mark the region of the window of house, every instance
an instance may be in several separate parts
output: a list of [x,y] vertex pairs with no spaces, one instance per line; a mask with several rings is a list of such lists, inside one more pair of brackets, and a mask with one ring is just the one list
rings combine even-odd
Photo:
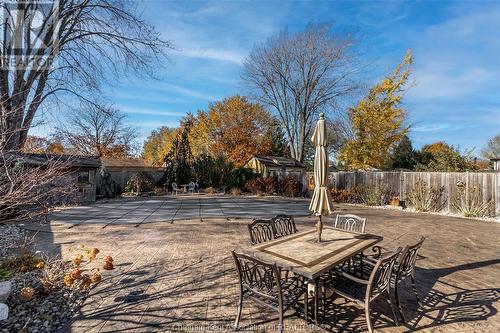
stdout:
[[82,171],[78,173],[78,183],[88,184],[90,182],[90,178],[89,171]]

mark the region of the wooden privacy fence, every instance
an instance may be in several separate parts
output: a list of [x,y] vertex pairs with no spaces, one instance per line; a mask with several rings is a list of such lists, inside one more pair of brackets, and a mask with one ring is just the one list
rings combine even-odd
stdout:
[[[452,199],[458,194],[459,186],[463,186],[467,190],[474,187],[480,190],[481,194],[481,198],[483,202],[493,201],[496,215],[500,215],[500,172],[430,172],[374,171],[372,172],[329,172],[329,187],[337,189],[347,189],[367,187],[378,187],[383,186],[391,191],[395,195],[399,196],[400,200],[406,200],[407,193],[414,188],[419,180],[424,182],[428,185],[443,189],[441,206],[445,210],[452,212],[456,211],[452,205]],[[307,185],[308,179],[314,175],[311,173],[307,173],[307,180],[303,183]]]

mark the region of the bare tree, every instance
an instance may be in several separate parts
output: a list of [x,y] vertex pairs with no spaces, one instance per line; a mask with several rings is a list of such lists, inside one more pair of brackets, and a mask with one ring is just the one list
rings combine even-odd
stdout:
[[358,85],[354,83],[353,75],[357,72],[358,68],[353,50],[353,40],[347,35],[333,35],[330,25],[319,25],[309,24],[305,31],[292,34],[285,30],[278,35],[271,38],[265,43],[256,45],[244,63],[243,78],[253,90],[256,98],[276,112],[286,132],[291,148],[291,156],[303,162],[306,146],[305,141],[311,133],[314,117],[321,112],[331,112],[339,105],[340,99],[358,90]]
[[70,198],[76,191],[76,187],[70,176],[71,174],[70,167],[72,160],[72,156],[52,155],[38,155],[32,158],[32,154],[4,152],[0,152],[0,221],[8,219],[20,219],[33,218],[46,213],[51,206],[60,202],[64,199]]
[[82,107],[74,110],[66,117],[64,124],[56,129],[55,137],[62,141],[64,145],[74,153],[85,155],[96,155],[100,157],[112,157],[117,158],[130,157],[135,154],[136,145],[135,140],[137,137],[135,129],[129,126],[124,123],[124,115],[118,110],[110,106],[101,107],[93,103],[82,103]]
[[171,44],[162,40],[152,27],[139,18],[136,2],[117,0],[65,0],[51,1],[22,0],[18,1],[2,1],[0,5],[1,26],[0,45],[0,151],[18,150],[22,148],[37,111],[48,99],[68,95],[92,101],[88,96],[99,91],[99,85],[108,78],[131,71],[141,74],[151,75],[157,68],[152,68],[151,64],[158,64]]

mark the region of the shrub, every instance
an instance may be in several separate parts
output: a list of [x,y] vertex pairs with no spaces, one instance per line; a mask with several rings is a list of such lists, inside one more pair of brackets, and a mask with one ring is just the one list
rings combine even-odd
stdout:
[[131,177],[127,182],[125,188],[125,192],[133,192],[137,193],[153,191],[155,187],[155,183],[153,177],[149,173],[145,172],[139,172]]
[[231,170],[230,175],[226,182],[226,183],[222,185],[226,188],[236,188],[240,189],[243,188],[248,181],[254,179],[256,176],[252,169],[248,168],[238,167],[240,168],[235,168]]
[[385,205],[389,202],[392,195],[390,190],[385,186],[380,186],[370,187],[366,186],[361,188],[358,188],[357,193],[362,203],[366,205],[371,206]]
[[334,202],[339,203],[357,203],[360,201],[356,188],[348,189],[338,189],[332,188],[330,191],[331,197]]
[[245,185],[245,190],[252,193],[257,194],[265,194],[269,195],[278,193],[279,182],[277,177],[269,177],[265,178],[259,177],[248,181]]
[[422,180],[418,180],[415,185],[407,194],[407,199],[409,204],[415,208],[415,210],[423,212],[434,211],[438,211],[441,209],[440,204],[441,199],[444,189],[444,187],[429,186],[426,182]]
[[467,189],[463,186],[458,186],[458,192],[452,199],[452,206],[460,212],[463,216],[468,217],[484,217],[493,215],[493,201],[491,200],[483,202],[482,197],[482,192],[480,188],[472,186]]
[[217,193],[217,189],[216,189],[213,187],[208,187],[204,189],[204,192],[209,194],[213,194]]
[[241,194],[241,189],[236,187],[233,187],[231,190],[231,195],[236,196],[242,195]]
[[[193,173],[194,177],[198,182],[201,188],[212,187],[221,190],[232,187],[230,184],[232,180],[232,171],[234,168],[233,164],[227,160],[224,156],[220,155],[214,157],[202,154],[196,158],[193,163]],[[240,186],[243,187],[244,183]]]
[[100,186],[97,190],[97,194],[102,196],[106,198],[114,198],[120,192],[118,184],[112,179],[111,175],[107,170],[106,168],[102,167],[100,170],[100,176],[101,182]]
[[302,190],[302,184],[295,179],[294,177],[290,176],[286,176],[281,180],[279,188],[284,196],[291,197],[295,197],[299,196]]

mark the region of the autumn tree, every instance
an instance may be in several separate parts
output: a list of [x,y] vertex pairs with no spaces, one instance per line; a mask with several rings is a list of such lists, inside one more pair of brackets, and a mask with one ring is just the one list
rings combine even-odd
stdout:
[[57,101],[64,96],[65,100],[73,98],[90,101],[100,92],[100,84],[120,75],[134,73],[141,75],[151,75],[156,67],[150,64],[160,64],[165,55],[165,50],[170,47],[169,43],[162,40],[154,29],[142,19],[136,3],[132,1],[94,0],[68,0],[48,1],[25,0],[21,1],[0,1],[0,10],[2,14],[0,41],[0,132],[0,151],[9,151],[20,150],[25,144],[29,131],[40,108],[47,107],[48,103]]
[[254,92],[255,98],[275,112],[286,133],[292,157],[303,162],[307,143],[312,132],[314,119],[320,112],[330,112],[338,107],[343,98],[358,90],[358,85],[353,81],[358,69],[352,38],[348,35],[333,32],[330,25],[320,24],[309,24],[305,30],[292,34],[286,30],[270,38],[264,43],[256,45],[244,63],[243,78]]
[[152,131],[145,141],[143,146],[143,150],[142,157],[148,162],[152,165],[157,166],[162,166],[165,157],[172,147],[173,143],[178,132],[178,128],[171,128],[163,126],[156,130]]
[[73,153],[85,155],[95,155],[100,157],[119,158],[125,158],[134,156],[136,149],[136,130],[125,123],[124,115],[117,109],[111,106],[100,107],[93,103],[82,103],[81,107],[71,111],[64,123],[57,127],[55,136],[63,142]]
[[348,111],[349,118],[354,138],[347,141],[338,158],[350,169],[382,168],[390,164],[390,152],[394,147],[409,130],[409,126],[405,124],[406,112],[401,106],[403,97],[411,71],[411,66],[413,59],[411,50],[408,50],[402,62],[396,67],[394,71],[369,90],[368,95]]
[[486,146],[481,152],[483,157],[487,159],[498,158],[500,157],[500,133],[489,140],[488,141]]
[[259,103],[251,103],[244,97],[236,95],[214,103],[210,104],[208,111],[199,111],[195,121],[195,127],[193,131],[193,136],[196,137],[196,145],[203,148],[199,148],[212,156],[216,156],[221,155],[225,156],[238,167],[244,164],[252,155],[267,154],[270,150],[269,143],[266,139],[266,132],[272,124],[272,119],[267,111]]
[[417,154],[417,158],[418,162],[415,167],[415,171],[430,171],[453,172],[458,172],[470,170],[475,168],[473,165],[470,151],[463,154],[458,150],[460,149],[451,146],[442,141],[437,142],[432,144],[424,145],[421,150]]
[[33,135],[29,135],[26,140],[24,147],[23,147],[22,151],[28,153],[45,153],[49,144],[49,140],[47,138],[35,136]]

